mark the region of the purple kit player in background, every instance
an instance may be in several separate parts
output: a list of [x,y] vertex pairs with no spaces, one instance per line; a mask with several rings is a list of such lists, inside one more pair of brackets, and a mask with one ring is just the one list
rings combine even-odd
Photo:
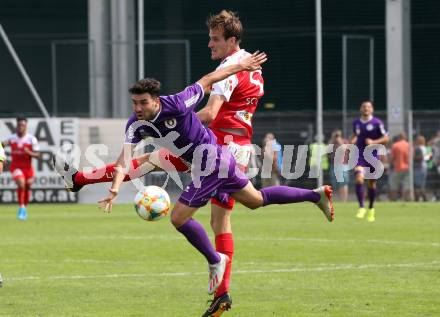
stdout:
[[[193,181],[180,196],[171,213],[171,222],[201,254],[205,256],[209,264],[210,279],[207,292],[213,294],[222,281],[228,257],[215,251],[202,225],[192,218],[196,211],[207,203],[214,196],[220,200],[229,194],[248,208],[254,209],[271,204],[282,204],[309,201],[314,203],[322,210],[329,221],[333,221],[334,215],[331,197],[331,186],[325,186],[312,190],[280,186],[268,187],[258,192],[236,166],[235,160],[227,148],[217,144],[215,136],[209,129],[204,127],[193,110],[202,100],[205,92],[209,92],[211,85],[240,71],[253,71],[261,69],[260,65],[266,61],[266,55],[256,53],[240,60],[239,64],[233,65],[220,69],[205,76],[196,83],[187,87],[180,93],[168,96],[159,96],[160,84],[156,79],[143,79],[134,84],[129,90],[132,95],[134,113],[130,118],[127,125],[125,146],[129,146],[132,156],[134,147],[144,136],[152,136],[165,147],[175,154],[192,163]],[[110,195],[98,203],[106,211],[111,211],[112,200],[116,197],[131,158],[124,159],[124,150],[117,161]],[[194,171],[201,160],[210,171],[210,174],[197,178]],[[173,142],[162,142],[171,134]],[[210,147],[214,151],[199,151]]]
[[[359,202],[360,207],[357,214],[357,218],[364,218],[367,211],[364,206],[364,168],[374,169],[372,165],[368,163],[364,156],[364,150],[368,145],[377,144],[387,145],[388,141],[388,136],[383,123],[381,120],[373,116],[374,108],[373,101],[367,100],[361,103],[360,111],[361,115],[360,118],[353,121],[353,134],[351,139],[351,143],[356,145],[359,151],[359,156],[357,165],[355,168],[355,186],[357,198]],[[374,202],[376,197],[377,181],[376,179],[368,179],[368,186],[369,208],[367,218],[368,222],[373,222],[375,218]],[[377,157],[377,153],[373,152],[373,156]]]

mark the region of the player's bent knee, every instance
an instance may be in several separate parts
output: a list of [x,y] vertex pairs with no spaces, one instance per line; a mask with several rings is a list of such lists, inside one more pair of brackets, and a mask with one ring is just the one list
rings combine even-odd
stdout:
[[362,175],[357,175],[355,179],[355,183],[358,184],[362,184],[360,185],[364,184],[364,179]]
[[170,218],[171,222],[175,228],[178,228],[184,224],[184,220],[177,212],[173,211],[171,214]]
[[377,183],[377,182],[373,180],[369,180],[368,183],[368,187],[372,189],[376,189]]
[[258,199],[251,201],[250,201],[243,203],[246,207],[252,210],[259,209],[257,208],[263,207],[263,199],[261,198],[262,199]]
[[254,204],[254,208],[251,209],[257,209],[264,206],[264,201],[263,196],[261,192],[262,191],[258,191],[256,196],[255,197],[253,202]]
[[23,189],[25,188],[25,181],[20,179],[20,180],[16,182],[18,188]]

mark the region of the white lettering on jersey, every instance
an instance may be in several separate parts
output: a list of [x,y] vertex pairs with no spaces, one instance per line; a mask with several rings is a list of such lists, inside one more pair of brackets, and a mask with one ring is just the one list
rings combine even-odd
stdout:
[[257,79],[254,79],[253,77],[254,73],[260,73],[261,76],[261,71],[253,71],[249,73],[250,75],[250,82],[255,85],[259,87],[260,90],[259,93],[262,94],[264,93],[263,83]]
[[199,100],[200,95],[198,92],[197,94],[193,96],[185,101],[185,104],[187,108],[192,106],[193,105]]

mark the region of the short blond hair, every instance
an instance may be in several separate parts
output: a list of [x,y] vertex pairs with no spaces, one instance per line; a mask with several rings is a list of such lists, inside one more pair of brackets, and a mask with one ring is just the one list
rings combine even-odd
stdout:
[[242,40],[243,28],[240,20],[237,13],[231,11],[223,10],[216,15],[209,16],[206,23],[209,29],[217,29],[222,30],[225,39],[229,39],[231,37],[235,37],[238,43]]

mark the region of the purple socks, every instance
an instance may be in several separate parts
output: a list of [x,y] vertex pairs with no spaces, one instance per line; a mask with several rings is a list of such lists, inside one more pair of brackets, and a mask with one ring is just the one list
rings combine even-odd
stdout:
[[[357,198],[359,202],[360,207],[363,208],[364,208],[364,185],[362,184],[356,184],[355,186]],[[373,208],[376,195],[377,191],[376,188],[372,188],[368,187],[369,209]]]
[[202,225],[192,218],[183,225],[176,229],[182,233],[191,244],[201,253],[205,256],[209,264],[214,264],[220,262],[220,257],[213,247],[211,243],[207,234]]
[[370,209],[373,208],[375,199],[376,197],[376,192],[377,192],[376,188],[368,188],[369,203],[369,207]]
[[302,202],[307,201],[316,203],[321,199],[320,194],[312,190],[292,187],[286,186],[270,186],[272,187],[267,187],[260,190],[262,194],[264,202],[263,205],[265,206],[271,204],[282,204]]
[[364,208],[364,185],[362,184],[356,184],[355,186],[356,194],[360,207],[360,208]]

